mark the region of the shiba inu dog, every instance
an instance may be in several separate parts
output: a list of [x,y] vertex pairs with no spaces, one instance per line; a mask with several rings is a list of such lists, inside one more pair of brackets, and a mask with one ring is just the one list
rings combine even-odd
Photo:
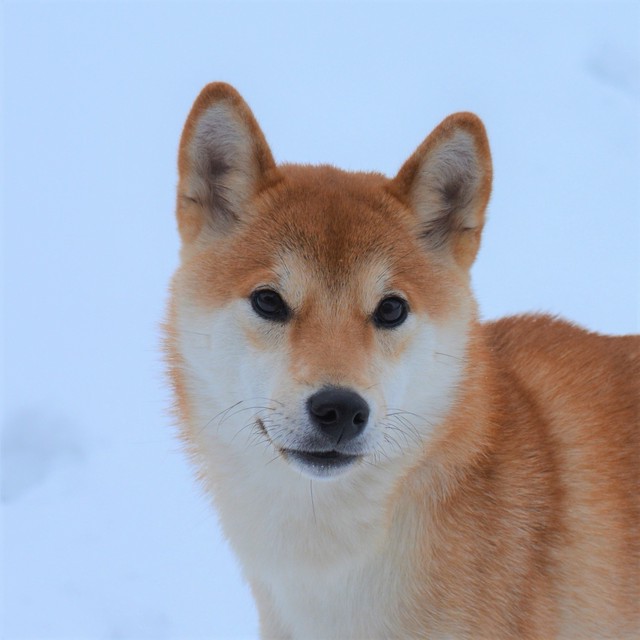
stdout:
[[232,86],[216,82],[204,88],[187,119],[180,144],[177,215],[182,244],[180,266],[174,278],[166,330],[166,348],[182,437],[204,485],[213,497],[223,527],[255,595],[263,638],[420,638],[519,639],[640,638],[638,451],[640,346],[636,337],[603,337],[547,316],[522,316],[481,324],[468,275],[478,249],[492,181],[490,150],[482,122],[469,112],[451,115],[432,132],[392,179],[376,173],[349,173],[330,166],[277,165],[250,109]]

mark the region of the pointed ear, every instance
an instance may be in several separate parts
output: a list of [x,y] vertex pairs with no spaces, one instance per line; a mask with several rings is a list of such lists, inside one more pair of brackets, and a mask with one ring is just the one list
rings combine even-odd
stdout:
[[446,252],[463,268],[469,268],[473,262],[479,247],[481,233],[491,189],[492,167],[489,146],[484,126],[478,117],[470,113],[458,113],[448,117],[434,130],[405,163],[392,183],[393,187],[409,204],[417,216],[418,232],[426,248],[433,251]]
[[216,233],[225,232],[246,215],[249,202],[274,176],[276,170],[273,158],[264,136],[247,104],[233,87],[225,83],[211,83],[204,88],[196,100],[186,121],[181,138],[178,163],[179,177],[177,210],[178,224],[183,241],[187,242],[196,238],[204,227],[210,228]]

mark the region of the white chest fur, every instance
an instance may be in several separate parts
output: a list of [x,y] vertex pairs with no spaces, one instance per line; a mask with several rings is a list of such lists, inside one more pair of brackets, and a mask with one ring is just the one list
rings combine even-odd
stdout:
[[223,479],[224,489],[216,492],[223,527],[242,563],[245,574],[251,582],[260,586],[279,626],[294,638],[389,638],[398,628],[410,560],[397,536],[393,534],[385,498],[390,492],[393,480],[392,468],[381,474],[379,468],[368,471],[366,467],[343,483],[315,481],[300,477],[278,458],[270,467],[269,474],[236,467],[243,461],[234,460],[233,483]]
[[315,638],[319,639],[338,638],[388,638],[394,635],[393,628],[397,629],[399,585],[398,568],[392,566],[383,555],[375,555],[359,562],[353,562],[341,568],[333,567],[324,570],[288,572],[274,578],[270,586],[274,604],[283,626],[291,631],[292,638]]

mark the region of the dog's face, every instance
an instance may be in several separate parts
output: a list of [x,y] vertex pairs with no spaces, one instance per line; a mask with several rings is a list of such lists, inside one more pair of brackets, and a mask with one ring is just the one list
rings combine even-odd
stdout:
[[329,167],[276,166],[252,114],[232,88],[220,84],[208,86],[195,103],[181,142],[178,217],[183,242],[182,263],[174,283],[172,339],[177,390],[199,437],[211,437],[240,461],[295,470],[313,478],[338,477],[366,464],[381,465],[424,448],[432,430],[451,405],[463,366],[468,328],[476,310],[468,288],[468,271],[477,250],[490,184],[490,159],[481,123],[468,113],[451,117],[431,135],[392,181],[378,174],[352,174]]

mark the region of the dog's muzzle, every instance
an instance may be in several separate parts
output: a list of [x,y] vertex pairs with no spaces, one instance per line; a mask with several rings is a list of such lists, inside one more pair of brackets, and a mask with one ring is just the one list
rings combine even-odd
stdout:
[[315,432],[313,436],[314,445],[304,449],[285,449],[281,451],[287,460],[303,471],[315,477],[331,477],[339,474],[361,459],[363,455],[359,450],[356,454],[351,445],[356,438],[363,433],[368,423],[370,411],[368,403],[357,393],[349,389],[338,387],[327,387],[310,396],[307,402],[307,411],[310,423]]

